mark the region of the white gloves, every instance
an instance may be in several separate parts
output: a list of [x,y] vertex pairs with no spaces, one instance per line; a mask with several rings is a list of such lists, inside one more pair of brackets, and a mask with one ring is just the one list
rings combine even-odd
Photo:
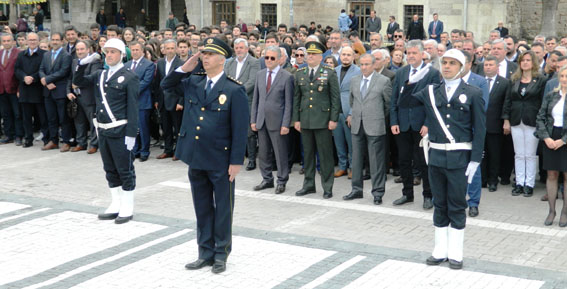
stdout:
[[479,162],[470,161],[468,165],[466,170],[465,174],[468,178],[468,183],[471,184],[474,176],[480,164]]
[[85,65],[90,63],[94,61],[95,60],[99,60],[101,58],[99,54],[97,53],[92,53],[92,54],[80,60],[80,65]]
[[136,139],[137,138],[133,137],[125,136],[125,143],[127,150],[131,151],[134,147]]

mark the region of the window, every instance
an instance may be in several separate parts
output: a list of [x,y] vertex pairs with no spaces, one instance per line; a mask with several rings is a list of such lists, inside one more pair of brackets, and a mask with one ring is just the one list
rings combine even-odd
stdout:
[[366,27],[365,22],[368,17],[370,17],[370,12],[374,9],[373,5],[374,6],[373,2],[351,2],[350,10],[354,9],[355,10],[355,14],[359,21],[358,34],[359,32],[359,38],[364,41],[365,39],[365,29]]
[[277,18],[277,4],[261,4],[261,13],[262,23],[266,21],[268,21],[270,27],[275,27],[278,25]]
[[422,5],[404,5],[404,19],[403,17],[404,22],[404,26],[406,31],[409,24],[411,23],[413,15],[417,14],[419,17],[419,22],[420,20],[423,24],[423,16],[424,6]]
[[228,25],[233,25],[236,23],[235,18],[235,2],[231,1],[214,1],[212,5],[213,5],[213,25],[220,25],[220,20],[225,20]]

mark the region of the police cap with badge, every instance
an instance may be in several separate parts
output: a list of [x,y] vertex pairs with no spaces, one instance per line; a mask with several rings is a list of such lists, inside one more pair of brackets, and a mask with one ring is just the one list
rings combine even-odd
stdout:
[[232,55],[232,50],[230,46],[225,42],[220,39],[213,37],[211,37],[204,40],[205,46],[205,48],[201,51],[204,52],[208,52],[220,54],[224,56],[229,59]]

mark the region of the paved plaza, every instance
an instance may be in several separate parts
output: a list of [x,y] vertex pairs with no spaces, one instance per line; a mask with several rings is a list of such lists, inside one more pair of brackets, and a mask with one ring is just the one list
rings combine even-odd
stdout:
[[191,272],[183,268],[185,264],[197,258],[195,219],[185,163],[154,159],[160,150],[153,147],[149,162],[135,162],[137,181],[134,221],[118,226],[111,221],[98,221],[96,215],[108,205],[109,195],[99,154],[42,152],[38,143],[33,147],[25,149],[11,145],[0,146],[0,288],[345,288],[567,288],[567,229],[557,227],[558,217],[550,228],[543,225],[548,209],[547,203],[539,200],[545,188],[539,183],[532,198],[510,196],[511,186],[501,186],[493,194],[483,189],[479,217],[467,219],[463,270],[449,270],[447,263],[437,267],[426,266],[424,260],[430,255],[434,241],[432,211],[423,211],[419,187],[414,204],[394,207],[391,202],[401,195],[401,185],[393,183],[393,177],[389,174],[383,205],[374,206],[369,191],[369,181],[365,182],[365,198],[352,201],[343,201],[341,197],[350,191],[350,183],[346,176],[336,179],[332,199],[324,200],[317,176],[317,194],[297,198],[294,194],[301,186],[304,177],[298,174],[299,165],[295,164],[285,193],[276,196],[272,189],[256,192],[251,189],[261,181],[259,171],[241,171],[237,178],[234,223],[233,251],[228,260],[226,272],[215,276],[209,268]]

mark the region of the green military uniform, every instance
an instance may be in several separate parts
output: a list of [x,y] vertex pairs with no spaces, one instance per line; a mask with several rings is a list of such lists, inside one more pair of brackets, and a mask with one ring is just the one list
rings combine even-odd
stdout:
[[[340,108],[340,92],[338,78],[333,68],[319,64],[311,79],[310,74],[311,68],[307,66],[298,70],[295,75],[295,87],[292,123],[300,122],[304,153],[304,160],[305,170],[303,188],[295,194],[299,196],[315,192],[315,184],[314,180],[316,163],[315,152],[319,153],[322,183],[325,198],[332,197],[334,163],[332,134],[328,127],[330,121],[338,122]],[[306,45],[308,53],[322,53],[325,49],[319,42],[308,42]]]

